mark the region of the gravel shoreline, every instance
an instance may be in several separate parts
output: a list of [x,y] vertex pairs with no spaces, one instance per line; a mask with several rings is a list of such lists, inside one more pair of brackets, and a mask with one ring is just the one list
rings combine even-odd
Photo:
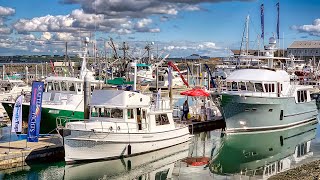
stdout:
[[318,160],[305,164],[302,165],[293,169],[280,173],[269,178],[269,180],[291,180],[295,179],[304,180],[319,180],[320,178],[320,160]]

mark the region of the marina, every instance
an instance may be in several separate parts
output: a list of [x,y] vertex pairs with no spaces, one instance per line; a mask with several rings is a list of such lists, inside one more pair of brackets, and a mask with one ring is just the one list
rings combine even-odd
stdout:
[[[320,179],[320,123],[320,48],[319,31],[320,19],[315,19],[311,25],[298,25],[293,22],[306,23],[319,15],[310,9],[320,7],[320,3],[272,1],[185,1],[167,1],[153,0],[147,1],[67,0],[44,2],[42,7],[27,15],[23,13],[27,5],[35,5],[33,0],[23,5],[13,0],[0,8],[0,179],[154,179],[158,180],[171,179]],[[298,14],[299,18],[293,18],[287,9]],[[58,8],[53,12],[48,7]]]

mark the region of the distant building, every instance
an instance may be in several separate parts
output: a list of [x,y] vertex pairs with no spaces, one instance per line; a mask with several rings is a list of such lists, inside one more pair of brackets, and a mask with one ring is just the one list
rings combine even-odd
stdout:
[[292,54],[293,55],[297,58],[301,59],[306,60],[312,59],[314,57],[316,61],[319,61],[320,59],[320,40],[313,40],[311,41],[294,41],[288,48],[288,54]]
[[201,59],[200,55],[196,54],[192,54],[192,55],[186,57],[185,60],[193,61],[197,61],[197,60]]
[[[274,56],[277,57],[287,57],[287,50],[279,49],[278,50],[274,52]],[[260,51],[259,53],[259,50],[255,50],[251,49],[249,50],[248,51],[248,55],[255,56],[263,56],[263,52]],[[240,56],[240,52],[242,52],[239,50],[231,50],[231,53],[232,51],[234,57],[236,57]],[[247,53],[246,52],[246,50],[243,50],[243,52]]]

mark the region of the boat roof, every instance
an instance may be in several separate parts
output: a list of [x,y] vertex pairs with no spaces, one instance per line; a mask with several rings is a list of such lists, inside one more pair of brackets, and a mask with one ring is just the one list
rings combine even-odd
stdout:
[[276,81],[279,82],[290,81],[290,77],[288,73],[287,72],[283,70],[267,69],[255,69],[252,68],[248,69],[239,69],[234,71],[228,76],[226,80],[230,82],[231,81],[238,81],[236,82],[243,81],[250,81],[269,82],[273,81],[272,82]]
[[98,107],[117,108],[131,108],[144,107],[149,106],[150,100],[150,96],[149,96],[139,93],[131,91],[115,90],[94,90],[92,94],[91,100],[89,105],[92,107]]

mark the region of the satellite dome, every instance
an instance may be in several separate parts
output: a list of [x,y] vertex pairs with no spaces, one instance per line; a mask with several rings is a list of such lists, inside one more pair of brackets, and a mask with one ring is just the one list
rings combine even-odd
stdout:
[[276,39],[274,37],[270,37],[269,40],[269,44],[276,44]]

